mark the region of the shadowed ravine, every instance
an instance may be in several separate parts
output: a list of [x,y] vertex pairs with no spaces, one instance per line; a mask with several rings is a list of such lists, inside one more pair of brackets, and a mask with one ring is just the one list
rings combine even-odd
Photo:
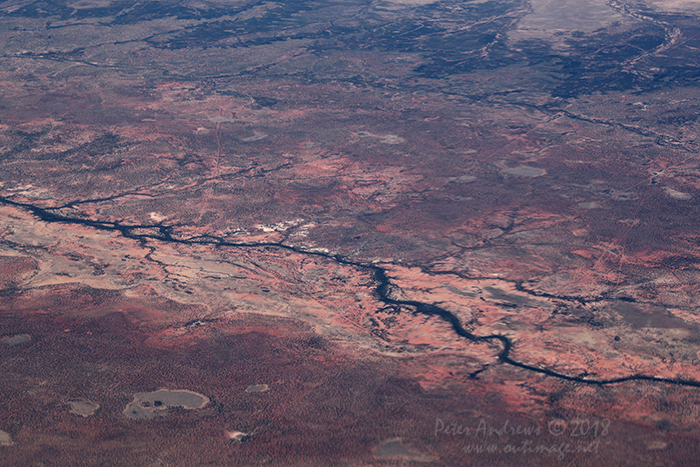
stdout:
[[[607,385],[633,381],[657,382],[690,387],[700,387],[700,380],[679,378],[665,378],[642,374],[637,374],[607,379],[598,379],[567,375],[550,369],[531,365],[511,358],[510,353],[514,345],[508,337],[496,334],[481,336],[475,335],[464,328],[457,316],[447,310],[433,304],[410,300],[403,300],[392,298],[392,284],[385,269],[375,264],[370,264],[349,260],[340,255],[318,251],[310,250],[274,242],[231,242],[215,236],[199,236],[182,239],[173,236],[173,227],[159,224],[137,225],[127,225],[122,223],[70,217],[54,213],[52,208],[43,208],[27,203],[16,202],[6,197],[0,196],[0,203],[25,210],[45,222],[81,225],[104,231],[117,231],[124,237],[144,242],[150,240],[183,244],[201,244],[235,248],[276,248],[295,252],[299,254],[326,258],[337,263],[350,266],[367,271],[371,271],[376,284],[375,291],[380,301],[391,306],[411,308],[417,313],[428,316],[437,316],[449,324],[458,336],[479,343],[499,343],[502,347],[497,356],[502,363],[563,380],[593,385]],[[136,233],[137,230],[152,229],[153,233]],[[471,374],[474,376],[483,370]]]

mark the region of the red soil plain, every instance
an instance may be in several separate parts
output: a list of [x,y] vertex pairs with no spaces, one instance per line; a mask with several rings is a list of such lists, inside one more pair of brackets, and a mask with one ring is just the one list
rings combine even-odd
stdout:
[[[419,18],[433,2],[319,2],[302,11],[312,19],[288,29],[240,32],[213,42],[181,35],[201,27],[240,27],[282,6],[253,2],[199,2],[200,15],[143,13],[138,21],[121,21],[137,4],[105,1],[63,2],[65,14],[46,3],[16,2],[1,9],[0,110],[0,466],[450,466],[457,465],[696,466],[700,436],[700,252],[699,88],[689,84],[640,89],[597,89],[561,97],[539,62],[431,76],[415,70],[433,63],[422,49],[363,46],[357,35],[327,36],[337,20],[349,28]],[[135,395],[163,389],[193,391],[209,399],[204,408],[166,407],[154,418],[132,419],[123,412]],[[614,27],[626,33],[637,27],[681,28],[698,18],[680,15],[660,20],[639,2],[615,7],[626,19]],[[622,64],[641,73],[660,62],[669,64],[684,42],[671,33],[658,45]],[[445,30],[535,14],[519,1],[507,13],[479,12]],[[205,13],[233,5],[238,10],[225,18]],[[482,43],[484,60],[504,51]]]

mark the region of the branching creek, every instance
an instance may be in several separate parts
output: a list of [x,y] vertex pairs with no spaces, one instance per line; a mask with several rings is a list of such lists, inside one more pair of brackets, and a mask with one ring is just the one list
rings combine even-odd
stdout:
[[[389,306],[412,308],[422,315],[438,317],[449,324],[458,336],[474,342],[487,344],[492,343],[498,344],[501,348],[497,355],[501,363],[566,381],[599,386],[635,381],[645,381],[691,387],[700,387],[700,381],[682,378],[667,378],[641,374],[636,374],[607,379],[597,379],[564,374],[545,367],[539,367],[515,359],[510,356],[513,345],[512,340],[503,335],[495,334],[480,336],[474,334],[463,327],[458,317],[447,310],[433,304],[410,300],[403,300],[392,298],[392,284],[387,274],[387,270],[376,264],[353,261],[336,254],[315,250],[307,250],[295,246],[274,242],[231,242],[215,236],[200,236],[183,239],[173,237],[173,226],[156,225],[126,225],[122,223],[70,217],[52,212],[55,208],[42,208],[32,204],[13,201],[7,197],[0,196],[0,204],[12,206],[30,213],[46,223],[57,223],[87,226],[97,230],[119,232],[123,237],[143,242],[150,240],[182,244],[214,245],[219,247],[240,248],[274,248],[291,251],[298,254],[325,258],[334,262],[370,272],[376,285],[375,290],[378,300]],[[145,229],[151,229],[154,233],[136,233]]]

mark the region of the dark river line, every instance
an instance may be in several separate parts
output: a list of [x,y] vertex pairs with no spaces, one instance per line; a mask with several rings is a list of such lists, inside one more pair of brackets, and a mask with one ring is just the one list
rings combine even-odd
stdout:
[[[450,324],[454,332],[459,336],[474,342],[485,343],[497,343],[501,345],[501,349],[497,356],[501,363],[509,365],[562,380],[600,386],[633,381],[657,382],[690,387],[700,387],[700,382],[692,379],[667,378],[638,374],[606,379],[598,379],[567,375],[550,369],[531,365],[511,358],[512,341],[508,337],[497,334],[478,336],[465,329],[456,315],[436,305],[410,300],[399,300],[391,297],[392,284],[385,269],[375,264],[367,264],[346,259],[340,255],[318,251],[308,251],[301,248],[274,242],[229,242],[219,237],[206,235],[182,239],[173,237],[173,226],[155,225],[127,225],[115,222],[69,217],[53,212],[57,209],[39,207],[31,204],[16,202],[6,197],[0,196],[0,203],[25,210],[46,223],[59,223],[88,226],[97,230],[119,232],[123,237],[144,242],[149,240],[192,245],[208,244],[222,247],[241,248],[276,248],[291,251],[300,254],[326,258],[337,263],[372,272],[373,278],[376,284],[375,291],[379,300],[386,305],[412,308],[418,313],[429,316],[436,316]],[[144,234],[143,230],[152,230]],[[480,371],[471,374],[476,376]]]

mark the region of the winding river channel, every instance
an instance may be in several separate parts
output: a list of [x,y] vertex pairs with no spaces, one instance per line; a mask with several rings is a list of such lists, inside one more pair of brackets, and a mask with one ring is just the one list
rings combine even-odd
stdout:
[[[457,316],[445,309],[433,304],[410,300],[401,300],[392,298],[392,288],[396,288],[387,275],[387,270],[374,263],[365,263],[349,260],[341,255],[315,250],[310,250],[282,243],[270,242],[230,242],[220,237],[206,235],[187,238],[174,238],[174,226],[167,226],[159,224],[131,225],[115,222],[65,216],[56,212],[59,208],[43,208],[32,204],[19,202],[0,196],[0,204],[12,206],[30,213],[46,223],[58,223],[88,226],[97,230],[119,232],[123,237],[143,242],[151,241],[198,245],[214,245],[220,247],[257,249],[262,248],[274,248],[291,251],[298,254],[325,258],[336,263],[353,267],[371,273],[375,284],[375,292],[378,299],[386,305],[402,308],[409,308],[420,314],[438,317],[449,324],[457,337],[484,344],[497,343],[501,348],[497,355],[501,363],[566,381],[602,386],[633,381],[643,381],[693,387],[700,387],[700,381],[683,378],[667,378],[644,374],[635,374],[606,379],[598,379],[564,374],[545,367],[535,366],[515,359],[510,356],[514,344],[507,336],[496,334],[478,336],[465,329]],[[471,374],[475,378],[481,370]]]

